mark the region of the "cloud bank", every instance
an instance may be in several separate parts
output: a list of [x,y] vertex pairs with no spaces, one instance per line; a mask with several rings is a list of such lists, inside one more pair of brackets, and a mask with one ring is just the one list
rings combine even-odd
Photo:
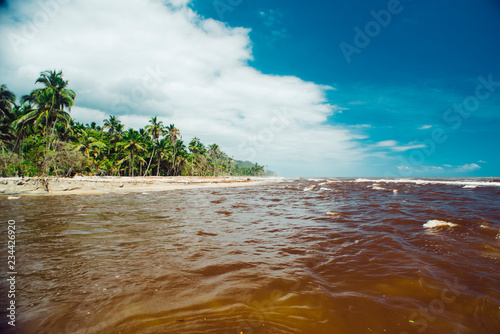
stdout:
[[174,123],[181,131],[185,141],[196,135],[206,143],[217,142],[227,153],[238,159],[253,159],[286,176],[352,175],[365,154],[356,141],[362,138],[346,128],[328,125],[326,119],[342,108],[328,103],[325,92],[331,88],[304,81],[297,77],[265,75],[247,64],[252,58],[252,46],[248,29],[230,27],[218,21],[203,18],[190,8],[187,0],[131,0],[126,2],[117,0],[47,0],[41,1],[8,2],[8,9],[0,12],[0,43],[5,46],[0,52],[0,75],[11,90],[19,94],[26,94],[34,88],[33,83],[41,71],[49,69],[62,69],[72,88],[78,93],[72,115],[82,122],[101,121],[110,114],[117,115],[127,126],[136,128],[144,126],[151,117],[156,115],[167,124]]

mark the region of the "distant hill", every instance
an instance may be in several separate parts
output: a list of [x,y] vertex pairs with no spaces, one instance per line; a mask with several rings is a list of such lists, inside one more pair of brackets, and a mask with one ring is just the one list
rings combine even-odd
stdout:
[[256,163],[249,161],[234,160],[236,164],[237,167],[242,170],[247,170],[256,169],[254,168],[262,169],[262,171],[261,175],[264,176],[275,177],[278,175],[274,172],[269,170],[265,170],[264,171],[263,166],[260,166]]

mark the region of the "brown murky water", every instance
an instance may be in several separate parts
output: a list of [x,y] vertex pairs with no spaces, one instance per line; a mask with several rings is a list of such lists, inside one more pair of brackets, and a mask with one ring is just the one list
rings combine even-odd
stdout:
[[[452,184],[408,182],[374,182],[370,180],[290,180],[261,187],[206,189],[144,194],[112,194],[93,196],[25,197],[14,200],[0,197],[2,252],[1,328],[6,328],[7,219],[15,219],[17,229],[16,268],[18,272],[16,287],[17,316],[15,329],[5,329],[4,333],[246,333],[448,333],[461,334],[500,333],[500,183],[480,183],[477,187],[459,180]],[[430,220],[441,220],[451,224],[432,227],[423,227]]]

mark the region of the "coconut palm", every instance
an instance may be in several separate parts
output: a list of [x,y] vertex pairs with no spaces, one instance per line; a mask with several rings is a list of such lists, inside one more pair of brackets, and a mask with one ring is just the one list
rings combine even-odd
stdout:
[[181,175],[186,163],[188,160],[188,153],[186,152],[186,148],[183,141],[179,139],[176,143],[175,150],[174,149],[175,155],[175,163],[173,164],[174,168],[174,175]]
[[209,154],[211,157],[213,161],[214,165],[214,176],[217,176],[216,173],[218,162],[219,159],[221,155],[221,151],[219,146],[218,145],[214,143],[215,144],[210,145],[209,150]]
[[62,110],[66,107],[70,110],[74,103],[76,95],[74,91],[67,88],[68,82],[63,79],[63,75],[62,71],[57,72],[55,71],[45,71],[41,73],[39,78],[34,83],[40,83],[45,86],[44,90],[48,91],[51,97],[52,101],[51,109]]
[[107,133],[109,141],[108,156],[111,154],[111,149],[115,153],[117,148],[117,143],[120,141],[124,127],[124,126],[118,118],[118,117],[110,115],[108,119],[103,120],[103,129],[107,129],[108,131]]
[[63,80],[62,76],[62,72],[50,71],[41,72],[41,76],[37,79],[35,83],[42,83],[45,87],[33,91],[28,95],[22,96],[21,103],[26,103],[33,107],[34,110],[21,117],[18,122],[32,122],[37,126],[42,126],[47,138],[47,152],[50,148],[50,139],[54,133],[55,125],[62,122],[67,126],[71,118],[69,114],[65,109],[66,107],[70,111],[73,105],[76,94],[71,90],[67,88],[68,82]]
[[103,120],[103,129],[108,129],[108,133],[111,135],[115,133],[118,129],[121,122],[116,116],[110,115],[108,119]]
[[75,147],[75,150],[80,151],[88,158],[91,158],[93,163],[94,171],[96,171],[96,161],[101,152],[100,150],[106,147],[105,143],[94,137],[92,135],[90,131],[82,131],[78,137],[78,143]]
[[130,176],[134,177],[134,158],[137,153],[145,150],[142,143],[142,138],[139,133],[133,129],[129,129],[125,134],[124,138],[124,142],[122,144],[124,150],[130,152],[130,173],[129,171]]
[[13,130],[14,130],[11,125],[13,120],[15,119],[14,115],[15,103],[16,98],[14,94],[8,90],[6,85],[1,85],[0,88],[0,145],[3,151],[8,147],[5,145],[11,145],[13,140],[15,137]]
[[164,138],[163,138],[156,143],[156,147],[157,161],[158,159],[157,166],[157,176],[160,176],[160,168],[162,160],[166,157],[172,154],[173,150],[173,149],[172,145],[168,139]]
[[190,142],[188,148],[191,153],[191,174],[193,177],[194,173],[194,160],[195,156],[199,153],[199,147],[201,143],[200,139],[196,137],[194,137]]
[[[24,140],[29,134],[33,132],[33,128],[29,123],[21,122],[16,121],[28,113],[34,110],[28,105],[23,105],[19,107],[16,107],[13,111],[11,121],[12,119],[11,125],[16,138],[15,143],[11,152],[18,151],[18,157],[20,157],[22,146]],[[2,129],[2,133],[4,132]]]
[[6,85],[2,84],[0,87],[0,116],[5,116],[11,113],[15,106],[16,97],[15,96],[11,91],[9,91]]
[[[158,122],[158,120],[156,116],[151,118],[150,122],[151,124],[146,126],[145,129],[146,130],[148,135],[152,138],[155,143],[158,144],[158,141],[160,137],[164,135],[165,131],[165,128],[162,121]],[[151,163],[152,159],[155,154],[155,146],[153,146],[153,151],[152,153],[146,170],[144,176],[148,173]],[[159,161],[158,164],[159,166]]]
[[180,131],[176,128],[174,124],[170,124],[166,129],[167,135],[168,140],[170,141],[174,149],[173,152],[173,156],[172,165],[174,169],[174,174],[175,172],[175,163],[176,149],[177,139],[178,141],[182,137]]
[[174,124],[170,124],[166,129],[167,133],[167,136],[172,144],[175,145],[178,139],[182,137],[181,136],[180,131],[176,128]]

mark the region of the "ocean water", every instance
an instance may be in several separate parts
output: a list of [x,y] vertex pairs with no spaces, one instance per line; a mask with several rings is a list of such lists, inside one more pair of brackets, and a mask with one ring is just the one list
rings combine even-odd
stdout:
[[[353,333],[442,333],[465,334],[500,333],[500,182],[489,179],[273,179],[269,185],[239,188],[220,188],[149,193],[23,197],[16,199],[0,198],[2,271],[1,281],[2,333],[219,333],[223,334],[278,333]],[[16,328],[9,328],[5,312],[7,300],[7,219],[16,220]]]

